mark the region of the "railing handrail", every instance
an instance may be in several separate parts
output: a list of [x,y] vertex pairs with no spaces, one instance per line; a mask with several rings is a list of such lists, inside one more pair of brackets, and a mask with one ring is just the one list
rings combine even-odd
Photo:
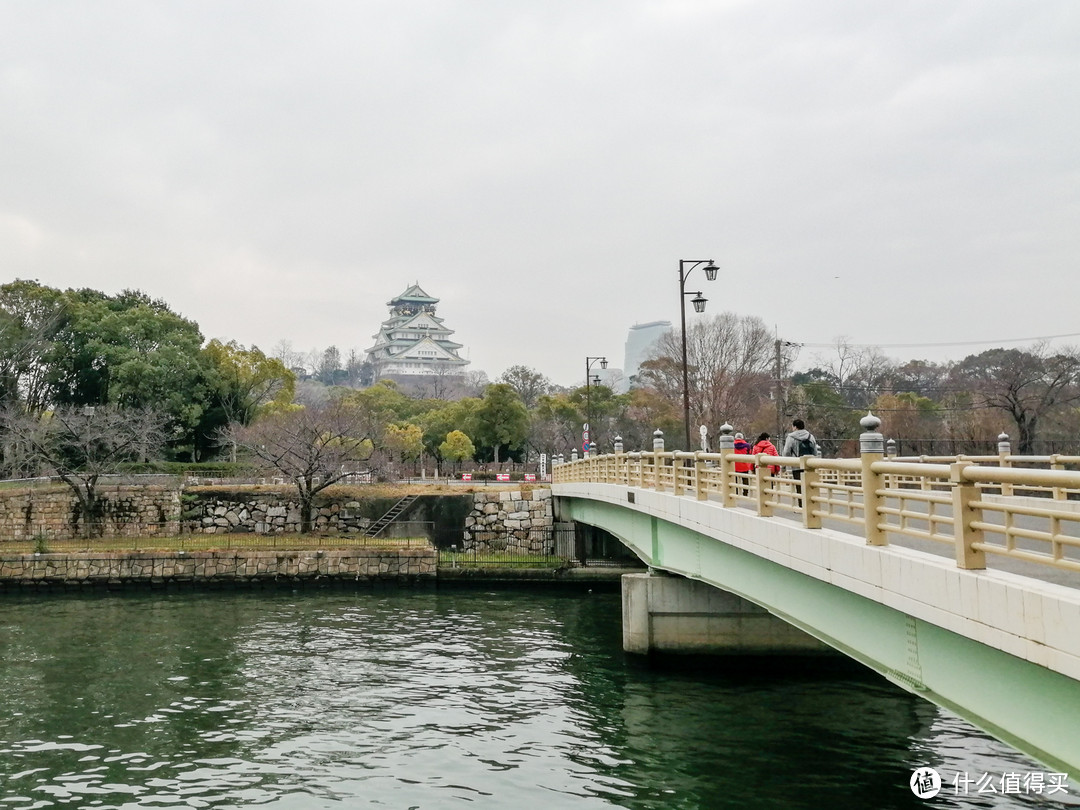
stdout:
[[[953,544],[958,567],[970,569],[986,568],[986,554],[1080,572],[1080,536],[1065,532],[1064,525],[1080,526],[1080,504],[1065,507],[1065,502],[1080,500],[1080,471],[1063,469],[1071,456],[940,456],[942,463],[907,457],[885,457],[878,445],[858,458],[839,459],[739,454],[725,448],[719,452],[654,450],[599,455],[553,467],[553,483],[594,481],[694,495],[699,501],[718,495],[721,507],[751,506],[763,517],[771,517],[778,508],[802,514],[804,528],[820,529],[824,518],[861,527],[868,545],[888,545],[890,535]],[[1015,518],[1044,522],[1047,526],[1036,528],[1017,524]],[[752,465],[752,473],[735,470],[739,463]],[[987,536],[1002,535],[1004,542],[988,542]],[[1033,464],[1052,465],[1053,469],[1034,469]],[[986,492],[997,493],[995,498],[983,497]]]

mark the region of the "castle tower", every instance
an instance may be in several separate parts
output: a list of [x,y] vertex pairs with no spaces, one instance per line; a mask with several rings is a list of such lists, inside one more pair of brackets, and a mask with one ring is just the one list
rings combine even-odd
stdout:
[[373,346],[366,350],[368,362],[372,363],[375,379],[424,375],[460,375],[469,361],[459,356],[458,351],[463,346],[449,338],[454,332],[443,325],[443,320],[435,315],[438,299],[430,296],[416,283],[387,303],[391,316],[382,323]]

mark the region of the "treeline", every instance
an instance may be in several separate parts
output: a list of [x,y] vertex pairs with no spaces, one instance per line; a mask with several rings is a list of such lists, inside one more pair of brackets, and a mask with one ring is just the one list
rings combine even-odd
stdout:
[[[663,430],[669,449],[683,449],[681,340],[676,332],[663,337],[625,394],[597,382],[562,388],[528,366],[512,366],[491,383],[479,372],[464,378],[433,378],[410,388],[369,378],[356,351],[345,357],[335,347],[301,356],[283,342],[270,354],[232,342],[206,341],[197,324],[138,290],[111,295],[89,289],[60,291],[30,280],[0,285],[0,407],[38,421],[49,414],[90,408],[153,410],[161,422],[156,450],[140,449],[142,457],[181,462],[259,458],[239,430],[305,408],[342,403],[363,415],[366,466],[406,471],[424,459],[440,465],[535,460],[540,453],[568,455],[581,446],[583,422],[600,450],[609,450],[618,435],[627,449],[650,448],[653,430]],[[837,343],[830,356],[809,371],[793,372],[799,346],[776,340],[760,318],[725,313],[695,320],[687,333],[687,365],[693,444],[702,423],[714,439],[723,422],[747,434],[783,432],[793,416],[803,417],[831,455],[848,452],[859,431],[858,419],[871,409],[883,419],[883,430],[907,453],[989,452],[1001,431],[1011,434],[1014,452],[1076,452],[1080,425],[1080,361],[1075,351],[1051,351],[1045,346],[988,350],[954,363],[891,360],[878,351]],[[25,460],[8,447],[4,458],[8,475],[32,472]]]

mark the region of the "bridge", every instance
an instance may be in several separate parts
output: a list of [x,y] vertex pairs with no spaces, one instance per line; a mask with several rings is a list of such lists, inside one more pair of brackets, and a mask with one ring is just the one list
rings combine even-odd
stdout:
[[[563,519],[596,526],[616,536],[649,565],[650,573],[623,578],[623,644],[629,651],[704,650],[744,654],[816,654],[829,647],[867,665],[901,687],[949,709],[1060,772],[1080,774],[1080,472],[1070,469],[1080,458],[1012,456],[1004,434],[995,456],[897,458],[888,452],[876,416],[864,417],[859,459],[750,457],[734,454],[730,425],[722,427],[718,452],[665,452],[659,430],[652,452],[615,452],[560,464],[553,469],[553,492]],[[754,472],[736,472],[735,462],[755,462]]]

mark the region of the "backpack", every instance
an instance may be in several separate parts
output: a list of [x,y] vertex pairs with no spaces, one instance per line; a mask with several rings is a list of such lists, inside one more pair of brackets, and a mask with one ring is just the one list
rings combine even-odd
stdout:
[[816,448],[815,443],[812,437],[808,435],[806,438],[798,439],[797,442],[797,456],[816,456]]

